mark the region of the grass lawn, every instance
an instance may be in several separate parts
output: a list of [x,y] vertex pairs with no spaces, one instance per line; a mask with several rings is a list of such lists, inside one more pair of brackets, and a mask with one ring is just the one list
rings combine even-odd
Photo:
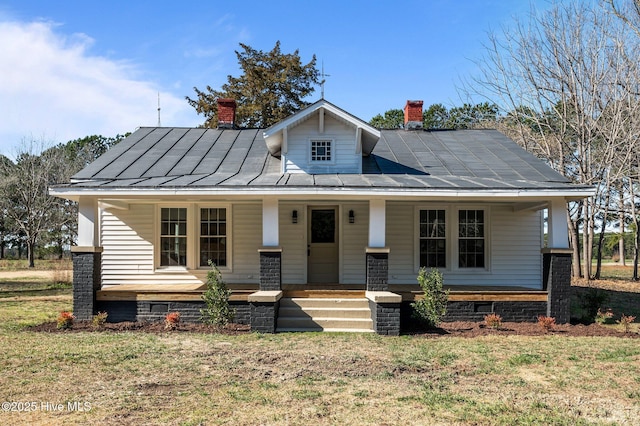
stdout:
[[[60,310],[72,308],[70,289],[47,289],[47,282],[31,282],[24,290],[14,283],[11,296],[0,297],[0,369],[1,373],[0,402],[15,402],[10,408],[23,411],[0,411],[0,423],[13,425],[62,424],[288,425],[373,424],[549,425],[636,424],[640,416],[640,340],[627,338],[571,338],[559,336],[490,336],[472,339],[448,337],[428,338],[416,336],[384,337],[366,334],[305,333],[268,335],[248,334],[235,336],[176,332],[156,333],[37,333],[24,330],[24,326],[54,319]],[[0,289],[7,286],[0,278]]]

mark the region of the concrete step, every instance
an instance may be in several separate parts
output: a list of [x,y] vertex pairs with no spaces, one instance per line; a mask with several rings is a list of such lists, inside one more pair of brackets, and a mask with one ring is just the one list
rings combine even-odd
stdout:
[[333,332],[356,333],[372,333],[375,331],[372,329],[360,329],[338,328],[324,328],[319,327],[315,328],[300,328],[288,327],[290,328],[282,327],[278,327],[276,331],[279,333],[288,332]]
[[282,298],[280,301],[280,307],[300,307],[305,309],[308,308],[334,308],[338,309],[345,308],[364,308],[368,309],[369,305],[368,299],[364,298]]
[[321,318],[297,317],[283,317],[279,316],[277,324],[277,331],[295,330],[300,331],[323,331],[331,329],[335,331],[350,330],[373,330],[373,323],[371,319]]
[[363,298],[283,298],[280,301],[277,324],[277,331],[281,332],[294,331],[334,331],[357,332],[373,332],[373,324],[368,299]]
[[308,307],[302,308],[298,306],[280,306],[279,311],[279,317],[298,317],[325,318],[352,318],[371,319],[371,312],[368,306],[366,307],[351,308],[315,307]]

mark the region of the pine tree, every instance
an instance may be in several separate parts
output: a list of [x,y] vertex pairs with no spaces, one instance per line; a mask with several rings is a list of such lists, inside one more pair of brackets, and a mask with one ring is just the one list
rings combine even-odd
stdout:
[[258,128],[268,127],[309,105],[304,99],[315,91],[314,85],[319,83],[315,54],[309,63],[303,66],[298,50],[291,54],[281,53],[279,40],[269,53],[254,49],[247,45],[240,43],[242,51],[235,51],[240,66],[243,72],[240,77],[227,76],[228,82],[222,86],[221,90],[216,90],[208,86],[204,91],[194,87],[197,97],[194,99],[186,97],[188,103],[206,118],[203,127],[216,128],[218,121],[217,98],[231,98],[237,101],[236,124],[241,127]]

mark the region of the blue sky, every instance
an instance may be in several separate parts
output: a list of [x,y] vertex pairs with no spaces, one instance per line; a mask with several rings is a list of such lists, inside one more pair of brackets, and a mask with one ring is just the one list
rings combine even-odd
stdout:
[[[157,97],[160,92],[162,126],[194,126],[204,122],[185,101],[184,96],[194,96],[193,88],[220,87],[229,75],[240,75],[235,53],[241,42],[261,50],[270,50],[278,39],[284,52],[300,51],[303,62],[308,62],[314,53],[328,75],[324,98],[365,120],[392,108],[402,108],[407,99],[422,99],[426,104],[442,103],[448,106],[459,105],[464,101],[457,92],[462,80],[475,72],[474,60],[482,56],[487,31],[511,24],[515,16],[525,18],[532,8],[528,0],[506,0],[310,1],[138,1],[130,0],[92,1],[0,0],[0,154],[10,155],[25,140],[59,143],[93,134],[110,136],[157,124]],[[539,9],[549,7],[549,1],[539,0],[533,4]],[[320,98],[319,87],[309,101]]]

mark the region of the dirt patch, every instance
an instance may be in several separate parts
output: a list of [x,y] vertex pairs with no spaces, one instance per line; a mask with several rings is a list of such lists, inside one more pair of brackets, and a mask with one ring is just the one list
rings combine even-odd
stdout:
[[[5,279],[22,279],[31,278],[52,279],[54,274],[59,272],[58,271],[48,270],[37,270],[34,269],[30,270],[24,270],[6,271],[0,270],[0,280]],[[72,271],[64,271],[70,274],[72,274]]]
[[[579,337],[595,336],[640,338],[640,333],[624,333],[616,328],[602,326],[597,324],[583,325],[564,324],[556,326],[548,332],[536,323],[525,323],[505,322],[497,329],[488,327],[483,323],[458,321],[442,323],[438,328],[427,330],[410,330],[403,333],[428,338],[436,338],[445,336],[466,337],[471,338],[481,336],[507,336],[512,335],[535,336],[553,335]],[[72,329],[64,330],[58,329],[56,322],[48,322],[26,328],[30,331],[54,333],[93,332],[126,332],[131,331],[153,333],[198,333],[234,335],[250,333],[250,326],[233,323],[221,328],[217,328],[199,323],[180,323],[175,330],[167,330],[163,322],[130,322],[108,323],[99,328],[94,328],[90,321],[76,321]]]

